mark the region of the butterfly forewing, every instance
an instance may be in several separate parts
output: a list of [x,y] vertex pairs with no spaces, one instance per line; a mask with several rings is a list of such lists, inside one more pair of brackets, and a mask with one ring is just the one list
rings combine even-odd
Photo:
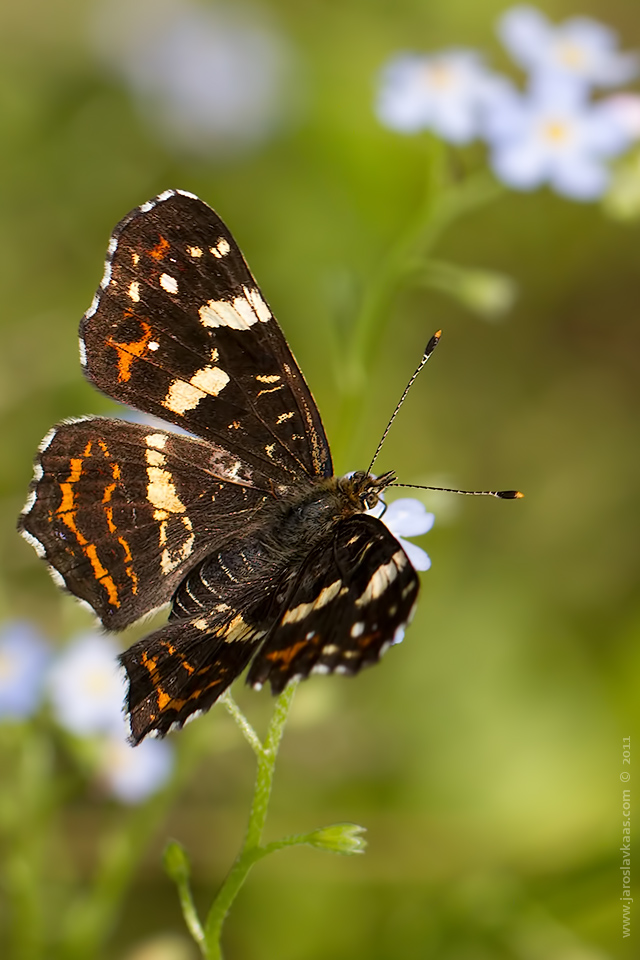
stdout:
[[199,436],[262,459],[275,481],[286,482],[301,473],[330,477],[332,470],[329,448],[315,403],[283,336],[229,231],[215,213],[197,198],[177,191],[169,191],[125,217],[112,236],[102,285],[81,326],[81,347],[88,377],[107,395],[178,425]]

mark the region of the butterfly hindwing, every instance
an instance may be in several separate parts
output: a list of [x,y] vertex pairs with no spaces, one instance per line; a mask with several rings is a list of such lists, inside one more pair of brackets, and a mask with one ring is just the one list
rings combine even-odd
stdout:
[[244,530],[268,497],[269,479],[233,454],[213,444],[160,429],[108,419],[90,418],[57,426],[44,440],[38,459],[32,493],[19,523],[24,533],[63,580],[69,590],[92,606],[106,627],[119,630],[170,600],[187,571],[202,555]]
[[389,644],[397,642],[415,607],[419,584],[418,578],[400,544],[380,520],[368,515],[358,515],[338,523],[335,533],[312,550],[297,576],[288,600],[254,660],[247,679],[248,684],[261,685],[268,681],[274,693],[279,693],[293,676],[306,677],[311,672],[356,674],[363,666],[376,662]]
[[233,237],[212,209],[192,195],[178,191],[168,191],[129,214],[117,227],[111,239],[103,282],[81,325],[80,340],[86,375],[107,395],[169,421],[197,435],[244,454],[261,457],[275,482],[286,482],[299,475],[330,476],[332,472],[330,452],[318,411],[298,366]]
[[250,625],[234,610],[228,610],[224,614],[214,613],[185,620],[173,620],[123,653],[120,659],[127,672],[129,683],[127,700],[132,742],[137,743],[150,732],[163,737],[171,728],[180,728],[192,715],[208,710],[243,670],[249,661],[264,632]]

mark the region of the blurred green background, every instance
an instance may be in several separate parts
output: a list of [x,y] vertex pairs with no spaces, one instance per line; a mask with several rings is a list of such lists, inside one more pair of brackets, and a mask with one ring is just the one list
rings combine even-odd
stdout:
[[[259,864],[235,907],[225,933],[229,959],[586,960],[638,956],[621,935],[621,740],[638,729],[639,619],[640,223],[614,223],[595,205],[576,204],[542,191],[529,195],[511,193],[457,224],[441,240],[436,255],[463,265],[497,270],[515,278],[521,296],[502,322],[488,324],[445,295],[422,289],[396,297],[349,448],[336,451],[337,471],[366,467],[389,415],[433,330],[443,327],[443,339],[391,432],[376,469],[395,469],[406,482],[523,489],[527,498],[518,503],[424,495],[437,523],[422,543],[432,556],[416,618],[404,644],[359,678],[313,678],[299,690],[278,766],[268,838],[346,819],[366,825],[370,845],[365,857],[346,859],[311,850],[291,850]],[[60,418],[112,411],[115,406],[84,383],[77,357],[77,325],[100,279],[108,235],[127,210],[170,186],[191,190],[215,207],[232,229],[288,338],[318,402],[330,440],[339,429],[340,397],[332,361],[330,329],[342,336],[393,240],[402,232],[425,186],[426,140],[393,134],[379,126],[371,109],[376,71],[396,50],[468,45],[488,50],[496,66],[507,68],[493,33],[495,17],[509,5],[497,0],[278,0],[253,6],[248,14],[280,35],[291,50],[288,115],[260,144],[221,152],[184,147],[161,135],[100,51],[105,17],[126,33],[125,7],[80,0],[26,0],[0,6],[0,73],[2,332],[0,355],[2,616],[34,618],[57,645],[93,621],[56,589],[32,550],[14,533],[39,439]],[[143,960],[195,956],[184,932],[175,892],[159,865],[166,836],[180,838],[193,857],[197,899],[204,905],[230,865],[242,836],[253,769],[251,754],[221,710],[204,718],[214,750],[183,791],[140,866],[105,956]],[[552,19],[587,13],[618,29],[625,49],[640,48],[640,10],[636,0],[541,3]],[[68,810],[64,853],[89,871],[104,811],[95,800],[78,798]],[[272,698],[237,688],[239,702],[260,728],[268,716]],[[473,149],[456,162],[477,162]]]

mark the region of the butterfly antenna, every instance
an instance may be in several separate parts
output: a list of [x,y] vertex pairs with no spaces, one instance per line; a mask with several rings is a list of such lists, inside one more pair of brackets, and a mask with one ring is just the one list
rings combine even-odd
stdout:
[[423,485],[394,483],[388,484],[389,486],[446,492],[450,492],[458,494],[476,496],[491,496],[503,499],[520,499],[525,496],[522,492],[515,490],[489,491],[474,491]]
[[401,397],[386,427],[367,471],[369,475],[372,469],[384,443],[390,429],[400,409],[404,402],[411,387],[435,349],[440,339],[442,331],[438,330],[430,339],[425,349],[423,356],[419,365],[407,384]]

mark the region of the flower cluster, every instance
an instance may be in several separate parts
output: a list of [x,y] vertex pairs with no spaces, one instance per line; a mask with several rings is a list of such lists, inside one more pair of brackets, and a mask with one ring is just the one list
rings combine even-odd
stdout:
[[124,680],[117,667],[118,650],[114,642],[104,635],[90,633],[79,636],[56,656],[34,627],[27,623],[17,621],[6,624],[0,634],[0,719],[19,721],[29,718],[47,701],[58,726],[75,737],[90,739],[92,743],[92,772],[108,793],[122,802],[132,804],[141,802],[159,790],[168,781],[173,765],[173,754],[169,743],[158,741],[145,741],[134,750],[127,741],[127,731],[122,709],[125,692]]
[[513,60],[527,74],[526,88],[521,90],[506,77],[491,71],[475,51],[455,49],[430,54],[400,54],[383,69],[377,100],[378,118],[389,128],[406,134],[429,129],[446,141],[459,144],[481,139],[488,145],[491,168],[501,181],[517,190],[533,190],[545,183],[561,194],[577,200],[592,200],[604,194],[610,179],[608,160],[625,152],[640,136],[640,97],[631,92],[593,99],[594,90],[617,87],[638,75],[638,57],[618,51],[616,34],[597,21],[579,16],[554,27],[537,8],[525,5],[507,10],[498,21],[498,35]]

